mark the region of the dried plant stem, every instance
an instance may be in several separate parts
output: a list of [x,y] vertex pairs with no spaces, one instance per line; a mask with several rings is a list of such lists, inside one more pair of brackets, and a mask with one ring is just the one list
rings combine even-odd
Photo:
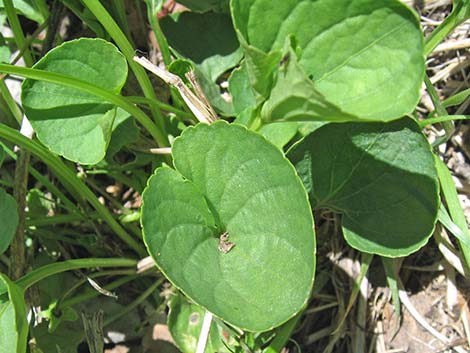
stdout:
[[200,335],[199,338],[197,346],[196,353],[204,353],[206,346],[212,321],[213,316],[210,312],[206,311],[204,317]]
[[[28,170],[30,158],[30,152],[24,149],[17,148],[17,155],[18,155],[15,167],[14,196],[17,203],[18,211],[18,224],[15,236],[11,244],[10,251],[10,258],[9,275],[11,279],[16,280],[23,276],[26,271],[27,263],[26,265],[25,235],[26,201],[26,197],[28,189]],[[34,133],[34,132],[27,118],[24,115],[21,126],[21,134],[31,139]]]
[[[399,283],[399,293],[400,299],[402,303],[406,308],[413,318],[426,330],[432,335],[438,339],[438,340],[447,345],[451,345],[452,342],[445,336],[432,327],[421,315],[414,307],[409,299],[408,295],[403,288],[401,281]],[[453,347],[454,350],[459,353],[465,353],[465,350],[460,347]]]
[[19,150],[15,170],[14,197],[17,203],[18,211],[18,217],[19,221],[15,236],[10,248],[10,260],[9,275],[11,279],[15,280],[20,278],[25,273],[26,267],[25,240],[25,215],[28,174],[28,168],[30,157],[30,153],[25,150]]
[[193,73],[189,73],[187,77],[193,85],[196,91],[196,94],[186,86],[182,79],[178,76],[160,68],[152,63],[146,58],[136,56],[133,59],[147,70],[153,73],[168,84],[175,87],[179,92],[185,102],[196,117],[201,122],[209,124],[218,119],[211,106],[207,104],[207,100],[204,96],[198,84],[195,84],[195,77]]
[[171,148],[169,147],[163,147],[161,148],[152,148],[150,149],[150,153],[160,155],[167,155],[171,154]]

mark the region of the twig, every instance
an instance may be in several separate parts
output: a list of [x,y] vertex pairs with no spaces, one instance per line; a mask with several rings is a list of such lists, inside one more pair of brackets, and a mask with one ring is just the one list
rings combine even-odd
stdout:
[[[432,335],[447,346],[449,346],[452,344],[451,340],[446,337],[432,327],[419,313],[413,306],[406,292],[403,288],[403,285],[399,279],[399,293],[400,299],[402,303],[409,312],[414,319],[426,330]],[[454,350],[459,353],[467,353],[459,347],[453,347]]]
[[151,256],[147,256],[139,261],[137,264],[137,273],[139,274],[144,272],[150,269],[155,268],[156,265],[155,262]]
[[[17,148],[16,151],[18,155],[15,167],[14,197],[17,203],[19,220],[15,236],[11,244],[9,274],[11,279],[15,280],[20,278],[25,273],[26,269],[25,229],[26,215],[26,201],[28,178],[28,169],[30,158],[30,152]],[[20,132],[23,135],[31,139],[34,133],[32,128],[26,116],[23,116]]]
[[443,255],[447,262],[453,266],[462,276],[466,277],[469,275],[462,259],[457,251],[452,244],[444,228],[442,228],[434,232],[434,238],[442,255]]
[[470,329],[468,313],[468,307],[466,303],[465,306],[462,311],[461,319],[465,334],[468,346],[469,346],[470,349]]
[[467,48],[470,47],[470,39],[468,38],[464,38],[464,39],[448,41],[438,45],[434,50],[432,53],[433,55],[439,52],[454,50]]
[[357,324],[355,327],[355,331],[353,339],[353,352],[366,352],[366,340],[364,328],[366,327],[367,306],[368,294],[369,282],[367,276],[365,276],[361,282],[360,287],[360,295],[358,299],[358,303],[356,315],[357,315]]
[[431,83],[433,84],[447,78],[451,75],[457,71],[468,67],[470,64],[467,60],[463,60],[460,58],[455,58],[457,59],[450,60],[445,68],[441,70],[436,74],[430,78]]
[[[147,59],[143,57],[139,57],[135,56],[133,59],[147,70],[153,73],[168,84],[174,86],[179,92],[185,102],[196,117],[201,122],[209,124],[218,119],[211,107],[204,102],[205,98],[199,97],[188,88],[180,77],[160,68],[152,63]],[[195,89],[199,88],[197,84]]]
[[152,148],[150,149],[150,153],[160,155],[168,155],[172,153],[171,148],[169,147],[163,147],[161,148]]
[[88,344],[89,349],[91,353],[100,353],[104,351],[104,346],[103,323],[103,310],[96,311],[98,312],[88,313],[82,312],[82,320],[85,333],[86,340]]
[[95,281],[89,277],[87,277],[87,279],[90,285],[101,294],[106,296],[111,297],[117,300],[118,298],[118,296],[116,294],[109,291],[103,288]]
[[208,311],[206,311],[204,317],[202,326],[197,346],[196,353],[204,353],[206,346],[209,333],[212,321],[213,315]]

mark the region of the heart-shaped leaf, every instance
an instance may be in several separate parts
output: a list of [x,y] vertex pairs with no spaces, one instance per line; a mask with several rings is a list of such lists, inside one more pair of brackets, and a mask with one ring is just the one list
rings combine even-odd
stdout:
[[26,352],[27,339],[28,333],[28,324],[26,316],[26,306],[24,300],[24,294],[23,290],[12,282],[4,275],[0,273],[0,353],[22,353]]
[[359,123],[329,124],[320,128],[296,144],[288,153],[289,158],[295,166],[309,193],[312,208],[329,208],[342,214],[343,233],[348,243],[353,247],[364,252],[391,257],[405,256],[417,250],[426,243],[434,228],[439,207],[438,184],[434,161],[430,146],[417,125],[413,120],[407,118],[389,123]]
[[[180,295],[175,295],[171,300],[169,304],[170,310],[168,317],[168,327],[175,342],[179,349],[185,353],[191,353],[196,352],[198,342],[205,313],[204,309],[195,304],[190,303]],[[212,321],[209,336],[204,353],[228,353],[231,351],[226,347],[228,339],[223,336],[229,337],[229,333],[224,331],[215,321]]]
[[8,248],[15,235],[18,222],[18,217],[17,204],[14,198],[0,188],[0,222],[1,226],[0,231],[0,255]]
[[[38,136],[39,140],[43,143],[52,151],[70,160],[84,164],[95,164],[103,159],[108,145],[116,116],[116,109],[112,105],[93,95],[71,88],[47,82],[27,79],[23,82],[22,100],[25,112]],[[115,93],[119,93],[127,78],[127,64],[125,58],[112,44],[100,39],[84,38],[68,42],[52,50],[33,67],[33,68],[65,74],[92,83]]]
[[[233,21],[249,58],[253,55],[255,49],[265,53],[273,53],[281,51],[287,38],[292,34],[296,39],[300,65],[306,74],[304,80],[309,81],[329,102],[348,114],[364,119],[385,121],[399,118],[413,110],[419,99],[419,92],[424,73],[424,52],[423,39],[416,14],[397,0],[285,0],[273,6],[270,0],[233,0],[231,4]],[[264,72],[262,66],[255,63],[258,67],[252,71]],[[302,97],[300,104],[308,104],[308,97]],[[285,90],[289,91],[289,82],[285,81]]]
[[142,220],[144,239],[150,253],[163,273],[192,300],[229,323],[250,331],[264,331],[281,324],[297,313],[307,301],[313,281],[315,258],[315,245],[312,215],[305,191],[294,169],[277,148],[258,135],[240,126],[219,121],[209,126],[201,124],[193,128],[188,128],[174,143],[172,149],[176,171],[167,167],[159,168],[150,179],[143,195]]

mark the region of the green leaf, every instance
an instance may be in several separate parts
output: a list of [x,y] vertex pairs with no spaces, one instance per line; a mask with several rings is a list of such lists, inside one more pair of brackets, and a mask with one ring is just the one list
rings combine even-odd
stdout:
[[205,95],[209,102],[216,111],[220,114],[224,116],[233,116],[233,105],[227,101],[222,97],[220,88],[218,84],[210,80],[211,79],[196,67],[195,72],[197,79]]
[[18,224],[18,217],[17,204],[14,198],[8,194],[2,189],[0,187],[0,222],[1,226],[0,235],[0,254],[6,251],[13,239],[15,235]]
[[[194,128],[188,128],[174,143],[172,149],[176,171],[167,167],[159,168],[150,179],[143,195],[142,218],[144,240],[150,253],[163,273],[193,301],[229,323],[249,331],[265,331],[284,323],[304,306],[311,290],[315,264],[315,243],[312,216],[305,191],[293,168],[278,149],[258,135],[238,125],[229,125],[222,120],[210,125],[199,124]],[[228,232],[228,239],[223,241],[223,232]],[[228,242],[236,244],[231,250]]]
[[109,37],[106,31],[90,10],[85,6],[84,6],[80,0],[61,0],[62,3],[68,8],[82,21],[100,38],[109,38]]
[[77,353],[78,345],[83,341],[84,335],[82,328],[78,321],[76,322],[63,322],[55,331],[51,332],[49,331],[47,322],[43,322],[33,328],[31,334],[35,339],[37,348],[41,349],[45,353]]
[[[191,353],[196,352],[197,345],[202,327],[202,324],[205,313],[204,309],[195,304],[189,303],[182,295],[175,295],[171,300],[169,304],[170,310],[168,317],[168,327],[173,338],[176,344],[181,351],[185,353]],[[223,341],[228,344],[224,336],[228,336],[228,332],[224,332],[222,328],[212,321],[208,339],[204,353],[223,352],[230,352],[226,347]]]
[[281,66],[276,82],[267,101],[263,106],[261,113],[261,118],[266,121],[301,121],[305,120],[322,121],[344,121],[357,120],[359,119],[341,110],[337,107],[326,100],[324,96],[316,89],[314,84],[307,76],[297,61],[294,51],[290,49],[284,60],[285,64]]
[[0,145],[0,167],[2,166],[5,156],[5,154],[4,149],[2,145]]
[[178,56],[191,60],[194,64],[198,81],[207,98],[216,111],[225,116],[233,115],[233,106],[222,98],[219,86],[215,82],[223,73],[237,65],[243,54],[236,36],[230,16],[226,14],[210,12],[204,14],[185,12],[176,17],[166,17],[162,19],[161,24],[162,29],[170,45]]
[[109,143],[106,155],[106,157],[109,161],[118,152],[124,147],[137,141],[139,136],[139,130],[136,125],[134,119],[126,112],[119,108],[117,110],[110,142]]
[[[329,102],[348,114],[364,119],[385,121],[399,118],[413,110],[419,100],[419,92],[424,74],[424,50],[423,39],[417,15],[397,0],[288,0],[277,3],[273,6],[270,0],[234,0],[231,4],[234,23],[242,42],[245,41],[249,48],[255,48],[264,53],[278,52],[284,45],[286,38],[293,34],[296,39],[300,65],[306,74],[308,80]],[[257,70],[263,70],[263,65],[254,63]]]
[[[52,151],[73,161],[84,164],[95,164],[104,158],[116,115],[116,109],[110,104],[95,96],[76,89],[46,82],[28,79],[23,82],[22,102],[25,112],[38,136],[39,140]],[[127,79],[127,64],[125,58],[114,45],[103,40],[83,38],[68,42],[52,50],[34,66],[34,68],[68,75],[89,82],[118,94]]]
[[446,108],[459,105],[463,103],[470,95],[470,89],[466,89],[462,91],[461,91],[450,97],[449,97],[442,102],[442,105]]
[[28,212],[28,216],[38,217],[43,217],[47,216],[50,211],[54,206],[54,202],[46,197],[42,191],[36,188],[33,188],[28,191],[27,198]]
[[245,60],[247,67],[248,76],[253,90],[259,95],[264,98],[268,98],[274,83],[274,77],[282,57],[282,51],[273,51],[269,53],[265,53],[257,48],[250,46],[242,39],[241,41],[245,54]]
[[299,124],[295,122],[288,123],[284,122],[280,123],[273,123],[264,125],[259,129],[259,133],[265,137],[269,141],[282,150],[285,145],[295,136],[298,130]]
[[229,0],[178,0],[178,4],[179,3],[187,7],[193,11],[198,12],[206,12],[210,11],[223,12],[229,12]]
[[417,125],[413,120],[407,118],[390,123],[361,123],[329,124],[320,128],[295,145],[288,153],[289,158],[295,166],[309,193],[312,208],[329,208],[342,214],[343,233],[347,242],[353,247],[361,251],[391,257],[405,256],[417,250],[425,244],[433,231],[439,209],[438,184],[434,161],[430,146]]
[[[27,0],[13,0],[13,4],[18,13],[39,24],[44,23],[45,19],[39,10],[36,6],[35,1]],[[4,11],[4,7],[3,0],[0,0],[0,12]]]
[[26,307],[24,299],[24,293],[21,288],[10,281],[8,277],[0,273],[0,353],[22,353],[26,352],[28,329],[28,324],[26,316]]
[[228,14],[216,13],[211,12],[202,14],[189,12],[184,12],[176,17],[172,17],[168,16],[163,18],[160,23],[162,30],[166,37],[170,46],[180,55],[185,58],[192,60],[199,68],[211,81],[215,82],[220,75],[236,65],[241,59],[243,54],[236,36],[230,16]]
[[229,90],[230,94],[231,94],[234,112],[237,115],[247,109],[256,106],[256,97],[254,92],[251,87],[249,78],[245,62],[242,62],[239,68],[233,70],[229,78]]
[[[455,184],[450,171],[444,162],[439,157],[435,156],[437,171],[442,192],[446,202],[451,217],[456,226],[461,230],[462,234],[459,236],[460,231],[452,230],[452,233],[458,237],[461,249],[465,259],[466,264],[470,269],[470,248],[468,244],[470,241],[470,234],[465,214],[459,199]],[[449,220],[442,211],[445,211],[444,206],[441,211],[441,221],[445,227],[449,227],[450,223]]]

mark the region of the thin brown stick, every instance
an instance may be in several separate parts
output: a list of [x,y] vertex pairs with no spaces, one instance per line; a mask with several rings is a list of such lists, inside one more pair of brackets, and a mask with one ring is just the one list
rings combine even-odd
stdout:
[[14,197],[17,203],[18,211],[18,217],[19,221],[15,236],[10,248],[10,260],[9,275],[12,280],[18,279],[25,273],[26,267],[25,240],[25,233],[26,201],[28,177],[28,168],[30,157],[30,153],[24,150],[19,150],[15,170]]
[[175,87],[179,92],[182,98],[199,121],[205,123],[209,124],[218,119],[217,115],[214,115],[212,107],[204,102],[205,98],[199,97],[185,85],[183,81],[180,77],[160,68],[152,63],[147,58],[134,56],[134,60],[146,69],[162,79],[166,83]]

